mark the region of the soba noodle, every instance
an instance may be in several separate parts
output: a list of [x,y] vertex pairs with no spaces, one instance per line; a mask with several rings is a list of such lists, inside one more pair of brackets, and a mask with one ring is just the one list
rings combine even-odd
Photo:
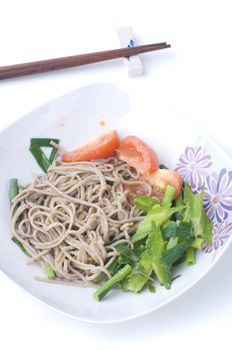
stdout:
[[11,227],[12,233],[24,246],[31,256],[28,263],[38,262],[42,264],[49,263],[56,275],[55,282],[81,283],[86,286],[94,282],[102,272],[111,278],[108,269],[118,254],[116,247],[121,243],[131,244],[130,236],[136,229],[139,223],[143,218],[141,211],[128,199],[128,194],[125,185],[142,185],[147,187],[147,194],[152,193],[149,185],[139,180],[139,174],[132,168],[117,158],[113,157],[107,159],[89,162],[66,163],[56,160],[50,167],[47,175],[37,177],[35,183],[31,184],[14,199],[11,214]]

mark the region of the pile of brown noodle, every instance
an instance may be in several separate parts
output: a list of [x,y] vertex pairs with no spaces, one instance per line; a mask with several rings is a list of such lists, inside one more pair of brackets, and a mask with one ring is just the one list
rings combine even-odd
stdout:
[[11,227],[12,233],[24,246],[31,256],[29,263],[37,261],[43,265],[47,263],[51,266],[55,273],[54,282],[63,282],[79,284],[86,286],[91,285],[102,272],[111,278],[108,269],[118,254],[116,246],[121,243],[125,242],[131,245],[130,235],[136,230],[139,222],[143,219],[141,211],[130,200],[126,189],[128,185],[141,185],[147,187],[147,194],[152,193],[149,185],[139,180],[139,175],[136,170],[115,157],[97,161],[72,163],[64,163],[60,161],[54,161],[49,170],[47,175],[37,177],[35,183],[31,184],[14,199],[11,214]]

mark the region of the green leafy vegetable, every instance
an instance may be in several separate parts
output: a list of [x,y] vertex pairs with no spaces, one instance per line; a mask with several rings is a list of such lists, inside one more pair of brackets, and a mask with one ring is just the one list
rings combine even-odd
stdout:
[[148,283],[148,287],[150,292],[152,293],[156,293],[156,288],[152,283]]
[[[33,155],[35,158],[38,164],[46,174],[47,172],[49,167],[53,161],[55,156],[57,152],[57,147],[55,147],[50,143],[53,142],[59,145],[59,140],[57,139],[43,138],[32,138],[30,141],[30,150]],[[52,149],[49,158],[47,158],[45,154],[41,148],[43,147]]]
[[186,205],[186,212],[184,216],[186,220],[187,221],[191,221],[193,225],[193,230],[196,237],[202,237],[208,245],[212,244],[212,233],[213,223],[206,214],[203,205],[203,199],[204,189],[203,187],[201,192],[197,194],[193,194],[191,189],[187,184],[184,189],[184,202]]
[[178,237],[170,237],[170,238],[166,246],[166,250],[167,250],[177,245],[178,241]]
[[[116,246],[116,250],[120,253],[120,256],[116,257],[115,259],[108,269],[109,273],[113,276],[117,273],[117,271],[121,269],[124,265],[128,264],[132,266],[135,266],[139,259],[139,257],[141,253],[144,249],[142,245],[138,246],[139,247],[134,247],[134,249],[129,248],[128,245],[123,243]],[[107,276],[105,273],[101,273],[100,275],[95,278],[95,282],[102,282],[107,280]],[[125,284],[120,287],[125,290]]]
[[10,207],[13,203],[13,199],[18,195],[19,191],[18,184],[18,180],[16,178],[12,178],[11,180],[10,178],[9,194]]
[[[183,198],[183,189],[180,194],[176,199],[173,204],[176,207],[182,206],[184,205]],[[178,212],[177,211],[174,215],[174,218],[172,218],[176,221],[188,221],[183,219],[183,213],[185,212],[185,208],[183,208],[183,209]]]
[[171,284],[171,272],[169,266],[162,259],[162,253],[165,249],[165,242],[163,239],[161,231],[159,227],[153,223],[152,228],[149,233],[145,249],[138,263],[132,273],[129,279],[129,289],[136,292],[140,292],[145,285],[151,278],[151,274],[153,269],[160,283],[169,289]]
[[119,245],[116,249],[120,254],[118,261],[119,264],[129,264],[132,266],[138,261],[138,257],[134,250],[133,250],[127,246],[123,245]]
[[152,266],[155,273],[160,284],[165,286],[169,290],[171,286],[171,273],[170,268],[166,262],[166,261],[162,259],[163,253],[165,250],[165,242],[162,236],[162,233],[159,226],[155,225],[153,225],[153,230],[150,232],[144,254],[149,256],[151,258],[152,262]]
[[134,199],[134,204],[140,209],[147,213],[151,210],[154,205],[159,204],[159,201],[154,199],[153,197],[149,196],[136,196]]
[[173,199],[175,192],[175,188],[173,186],[169,185],[167,185],[164,198],[162,202],[163,205],[166,205],[171,203]]
[[49,263],[47,262],[44,263],[44,268],[47,275],[47,278],[50,279],[54,279],[55,277],[55,273],[53,269]]
[[191,245],[193,242],[195,238],[193,237],[189,237],[191,238],[188,238],[182,242],[177,244],[177,245],[163,252],[162,253],[162,260],[170,267],[182,256]]
[[[113,276],[117,273],[116,272],[123,266],[119,263],[119,257],[116,257],[115,259],[108,269],[108,270],[112,277]],[[105,273],[103,273],[99,274],[95,279],[95,282],[101,282],[106,281],[108,277],[107,276]]]
[[152,272],[152,262],[151,258],[147,255],[143,254],[135,268],[134,268],[132,273],[128,281],[128,289],[135,292],[140,292],[148,280],[150,280],[150,276]]
[[170,289],[172,281],[179,276],[173,277],[172,272],[174,266],[184,261],[190,265],[195,263],[195,249],[201,249],[204,242],[208,243],[212,241],[212,223],[205,213],[203,205],[203,190],[198,194],[194,194],[187,184],[180,195],[173,204],[172,202],[175,190],[172,186],[167,186],[166,192],[162,203],[155,201],[152,197],[146,196],[145,197],[139,196],[135,197],[134,202],[138,208],[142,209],[147,215],[141,222],[136,232],[132,237],[133,248],[124,244],[120,244],[116,248],[120,255],[115,260],[111,267],[113,277],[108,281],[96,292],[94,297],[99,301],[111,288],[118,287],[125,291],[141,292],[147,286],[153,293],[156,289],[152,284],[155,276],[160,284]]
[[171,237],[186,237],[191,236],[192,232],[192,223],[186,222],[183,221],[178,223],[179,222],[170,221],[164,226],[162,231],[163,231],[164,238],[167,239]]
[[191,265],[195,263],[195,250],[192,246],[188,248],[186,252],[186,256],[185,260],[188,265]]
[[30,148],[31,153],[32,153],[36,160],[38,164],[42,169],[46,174],[51,163],[49,161],[44,153],[40,148],[34,147],[32,148]]
[[127,264],[121,269],[109,280],[99,288],[98,288],[94,294],[94,298],[98,301],[99,301],[113,288],[120,282],[124,280],[132,271],[132,267],[131,266]]
[[169,207],[172,205],[168,204],[166,205],[156,205],[149,211],[147,216],[146,217],[140,224],[138,229],[132,238],[132,242],[135,242],[140,240],[148,236],[149,232],[151,232],[154,222],[157,226],[161,226],[163,224],[175,213],[183,209],[184,207],[185,206],[175,207]]
[[[58,149],[52,145],[51,142],[56,144],[58,145],[60,141],[59,139],[51,138],[32,138],[30,141],[30,147],[40,147],[53,148]],[[52,155],[52,152],[49,159],[51,161],[55,160],[54,159],[54,157],[56,153]]]
[[29,257],[31,257],[31,256],[27,250],[25,248],[21,242],[20,242],[14,235],[11,239],[14,243],[18,245],[23,252],[23,253]]
[[202,249],[203,244],[204,242],[203,238],[195,238],[195,239],[191,246],[192,247],[196,249]]

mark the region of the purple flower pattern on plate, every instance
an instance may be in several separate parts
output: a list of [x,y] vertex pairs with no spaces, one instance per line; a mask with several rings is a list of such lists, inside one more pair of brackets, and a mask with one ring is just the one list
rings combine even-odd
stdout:
[[229,211],[232,211],[232,171],[227,171],[226,169],[222,169],[219,174],[213,172],[212,175],[207,177],[206,180],[204,196],[203,202],[208,216],[216,222],[220,222],[219,223],[228,218]]
[[203,199],[205,209],[208,216],[214,221],[213,232],[213,243],[209,245],[205,243],[202,250],[206,253],[209,253],[221,247],[232,231],[232,222],[227,221],[230,212],[232,212],[232,171],[228,171],[225,169],[221,169],[219,173],[214,172],[210,174],[209,169],[212,165],[212,159],[211,155],[207,153],[205,149],[200,146],[190,147],[191,146],[185,148],[184,153],[180,156],[175,170],[182,174],[184,181],[187,182],[195,193],[199,192],[201,189],[203,184],[205,184],[204,198]]
[[217,250],[220,246],[222,246],[225,240],[229,237],[231,229],[232,229],[232,223],[230,222],[224,221],[220,223],[215,223],[213,227],[213,241],[212,245],[204,244],[202,250],[207,253],[209,253],[213,251],[213,250]]
[[191,187],[193,191],[198,191],[201,187],[205,179],[208,175],[207,169],[212,165],[211,156],[206,153],[205,149],[199,146],[193,147],[186,147],[184,153],[180,157],[177,164],[176,171],[182,174],[183,178]]

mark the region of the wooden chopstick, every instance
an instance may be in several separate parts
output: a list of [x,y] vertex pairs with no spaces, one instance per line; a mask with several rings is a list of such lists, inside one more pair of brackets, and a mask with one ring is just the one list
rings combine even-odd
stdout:
[[159,43],[144,45],[133,47],[110,50],[97,52],[78,55],[58,58],[38,61],[1,67],[0,68],[0,80],[41,73],[62,69],[84,65],[98,62],[130,56],[152,51],[169,48],[172,46],[164,42]]

